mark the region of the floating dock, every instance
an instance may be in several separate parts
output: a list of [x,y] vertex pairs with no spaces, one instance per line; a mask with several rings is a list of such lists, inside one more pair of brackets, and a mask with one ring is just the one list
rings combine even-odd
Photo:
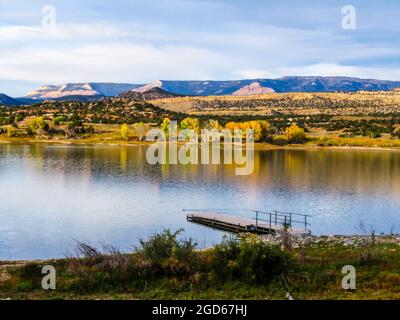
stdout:
[[[279,212],[267,213],[259,211],[250,211],[256,214],[256,218],[249,218],[233,215],[229,215],[225,213],[215,212],[184,210],[189,212],[187,215],[187,220],[191,222],[200,224],[215,229],[236,233],[276,234],[284,232],[285,231],[294,236],[306,236],[311,234],[311,232],[308,228],[307,215],[296,215],[304,217],[304,221],[301,222],[304,226],[303,228],[299,227],[293,227],[293,223],[301,223],[297,220],[295,221],[292,219],[294,214],[288,214]],[[267,219],[260,218],[261,215],[266,215]]]

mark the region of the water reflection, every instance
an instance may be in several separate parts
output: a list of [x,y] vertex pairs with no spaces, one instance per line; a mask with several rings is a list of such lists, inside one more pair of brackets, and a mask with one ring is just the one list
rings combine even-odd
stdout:
[[291,211],[313,215],[311,228],[314,233],[358,233],[360,221],[379,232],[400,231],[399,205],[400,183],[400,152],[393,151],[351,150],[291,150],[255,151],[255,172],[249,176],[235,176],[235,165],[170,165],[150,166],[145,160],[146,146],[127,147],[73,146],[36,144],[32,145],[0,145],[0,259],[59,257],[73,246],[73,239],[89,241],[95,243],[102,241],[113,244],[127,250],[148,234],[166,228],[176,229],[184,227],[187,235],[195,238],[202,247],[221,240],[222,233],[187,223],[181,209],[186,208],[237,208]]

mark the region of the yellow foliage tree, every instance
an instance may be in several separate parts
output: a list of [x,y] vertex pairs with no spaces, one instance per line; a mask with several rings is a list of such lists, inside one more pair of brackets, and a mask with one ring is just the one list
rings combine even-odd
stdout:
[[217,130],[221,128],[220,124],[219,124],[218,120],[214,120],[210,119],[206,124],[205,128],[209,130],[217,129]]
[[226,124],[226,128],[232,131],[236,129],[241,129],[242,131],[242,138],[246,138],[247,129],[248,130],[253,130],[254,134],[254,141],[257,142],[263,141],[267,135],[270,130],[270,126],[268,122],[266,121],[260,121],[252,120],[254,121],[242,122],[243,123],[235,122],[230,122]]
[[46,130],[47,125],[43,118],[44,117],[38,117],[30,120],[27,125],[28,127],[29,132],[32,133],[40,134],[44,131]]
[[142,122],[138,123],[136,123],[133,125],[133,129],[134,133],[138,138],[139,141],[142,141],[146,133],[146,127],[144,123]]
[[121,127],[121,134],[122,138],[126,140],[127,142],[129,138],[129,131],[130,131],[128,126],[127,124],[123,124]]
[[182,120],[180,125],[181,129],[189,129],[193,130],[198,133],[200,132],[200,123],[199,119],[189,117]]
[[10,126],[8,127],[7,128],[7,136],[10,137],[15,137],[16,135],[16,130],[17,132],[16,128],[12,127],[14,126]]
[[304,141],[306,137],[304,129],[301,128],[294,124],[290,127],[289,127],[285,130],[285,134],[289,142],[301,143],[304,142]]
[[264,136],[264,133],[263,128],[260,122],[261,121],[251,121],[248,123],[249,129],[252,129],[254,133],[254,140],[255,142],[259,142],[263,140]]
[[171,122],[169,118],[164,118],[163,122],[161,124],[161,129],[165,134],[167,140],[169,137],[169,133],[170,127],[169,129],[170,123]]
[[232,130],[232,131],[236,129],[241,129],[241,124],[236,122],[230,122],[228,123],[227,123],[225,127],[226,127],[226,129]]

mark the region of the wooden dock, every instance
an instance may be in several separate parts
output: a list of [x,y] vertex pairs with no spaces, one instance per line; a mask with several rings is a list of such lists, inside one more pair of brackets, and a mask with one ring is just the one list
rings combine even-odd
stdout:
[[[187,220],[191,222],[200,224],[215,229],[236,233],[276,234],[282,232],[286,229],[288,233],[294,236],[303,236],[310,235],[311,233],[307,226],[309,225],[307,221],[308,216],[302,215],[305,219],[304,223],[304,228],[293,226],[294,222],[292,219],[292,214],[286,214],[275,212],[271,213],[267,213],[259,211],[250,211],[256,213],[256,219],[249,218],[217,212],[198,211],[184,210],[189,212],[187,215]],[[267,219],[260,218],[260,214],[267,215]],[[295,222],[300,222],[296,220]]]

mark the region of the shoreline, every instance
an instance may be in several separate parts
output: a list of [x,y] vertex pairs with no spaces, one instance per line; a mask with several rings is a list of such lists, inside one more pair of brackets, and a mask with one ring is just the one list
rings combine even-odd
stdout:
[[[144,146],[156,143],[152,141],[124,141],[114,140],[106,141],[102,140],[98,141],[88,141],[84,139],[66,140],[68,139],[44,139],[22,138],[14,139],[16,138],[8,138],[0,137],[0,145],[24,145],[47,144],[71,146],[77,145],[98,146]],[[276,145],[265,142],[256,142],[254,150],[336,150],[366,150],[389,151],[400,151],[400,147],[387,146],[389,147],[379,146],[339,145],[335,146],[323,146],[310,142],[303,144],[298,144]],[[340,139],[335,140],[340,142]]]
[[[174,251],[170,251],[161,264],[152,258],[154,240],[150,240],[146,243],[152,248],[150,252],[135,250],[128,253],[109,251],[96,251],[95,256],[82,250],[81,255],[56,259],[0,261],[0,299],[10,300],[33,299],[37,300],[58,299],[66,300],[85,299],[134,299],[149,300],[158,299],[165,300],[224,299],[287,300],[287,291],[296,300],[323,300],[328,299],[341,300],[366,298],[375,299],[399,299],[398,269],[400,258],[400,235],[371,235],[358,236],[310,236],[300,239],[291,239],[286,237],[248,235],[237,241],[223,242],[212,247],[201,250],[191,247],[185,255],[175,257]],[[352,266],[357,274],[357,290],[352,291],[342,290],[343,266]],[[57,272],[57,290],[43,290],[43,276],[42,270],[45,265],[51,265]],[[290,287],[282,287],[282,274],[290,283]],[[259,260],[271,273],[266,273],[259,266]],[[187,248],[183,242],[174,244],[179,248]],[[243,261],[243,255],[257,258]],[[257,278],[248,276],[249,269]],[[226,250],[231,255],[226,260]]]
[[[400,234],[380,234],[378,235],[312,235],[301,237],[292,236],[291,239],[293,248],[298,248],[302,246],[308,246],[324,244],[331,244],[342,245],[350,247],[356,247],[365,242],[368,242],[372,240],[379,244],[398,244],[400,247]],[[10,266],[23,266],[32,263],[45,263],[51,261],[62,261],[67,259],[64,257],[55,257],[51,258],[26,259],[4,260],[0,259],[0,275],[2,268]],[[260,240],[271,245],[282,245],[283,238],[279,235],[271,235],[257,235],[256,237]],[[197,250],[201,251],[205,251],[213,248],[213,246]],[[131,253],[123,253],[128,255]],[[238,234],[239,238],[242,235]]]

